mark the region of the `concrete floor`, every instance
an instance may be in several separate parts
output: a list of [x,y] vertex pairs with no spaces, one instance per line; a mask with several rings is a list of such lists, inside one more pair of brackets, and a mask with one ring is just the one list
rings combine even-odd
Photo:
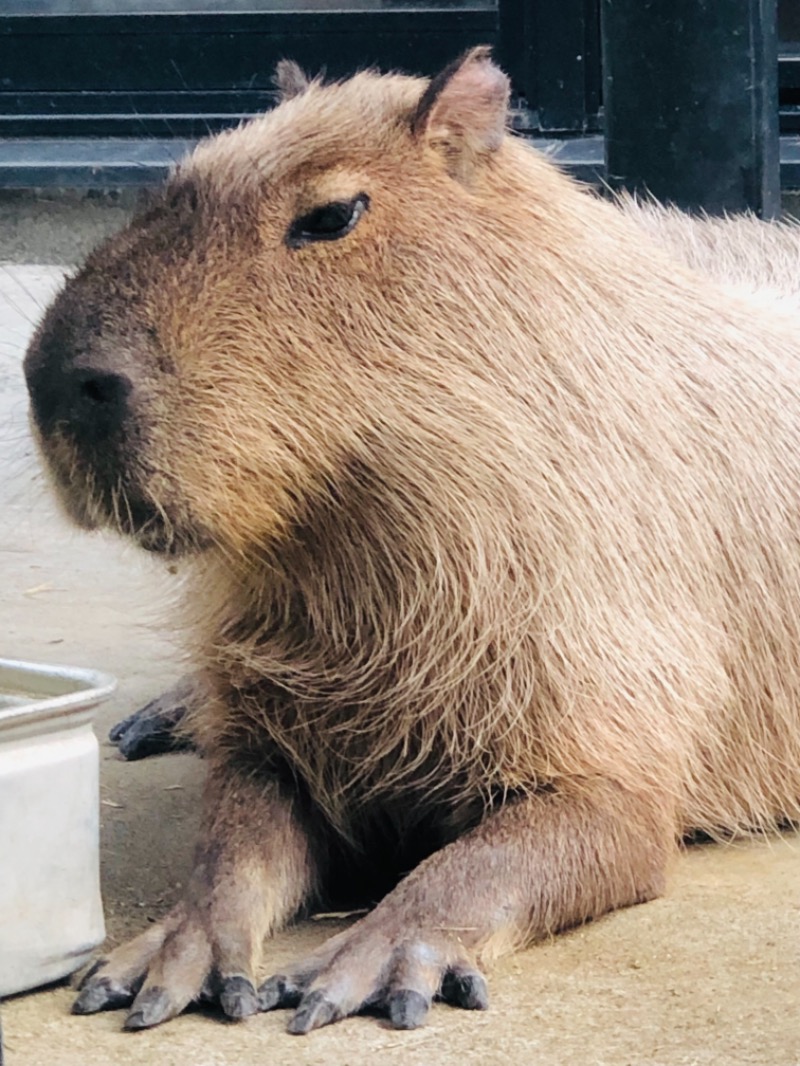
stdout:
[[[426,1028],[410,1033],[393,1032],[374,1019],[356,1018],[299,1039],[284,1033],[285,1016],[272,1013],[235,1025],[195,1012],[151,1033],[123,1034],[119,1013],[77,1019],[68,1013],[73,993],[65,985],[9,999],[2,1006],[7,1066],[109,1066],[116,1063],[172,1066],[239,1064],[354,1066],[376,1063],[409,1066],[458,1063],[569,1066],[800,1066],[800,837],[790,835],[777,841],[691,848],[678,859],[664,899],[614,915],[501,963],[490,980],[492,1004],[488,1014],[468,1014],[437,1006]],[[59,275],[53,267],[3,266],[0,270],[0,601],[1,655],[102,668],[119,677],[119,692],[97,714],[97,735],[101,738],[102,876],[110,943],[139,930],[172,903],[186,877],[195,826],[200,765],[192,755],[165,756],[136,764],[123,763],[104,739],[109,725],[173,682],[182,671],[168,621],[171,581],[160,565],[110,537],[72,531],[56,513],[37,467],[27,432],[20,362],[27,338]],[[86,212],[56,204],[52,212],[32,202],[27,206],[33,243],[50,262],[68,262],[103,229],[118,223],[126,205],[93,203]],[[267,954],[265,973],[316,944],[341,926],[327,920],[305,923],[279,938]],[[18,260],[25,251],[25,233],[0,236],[0,253]]]

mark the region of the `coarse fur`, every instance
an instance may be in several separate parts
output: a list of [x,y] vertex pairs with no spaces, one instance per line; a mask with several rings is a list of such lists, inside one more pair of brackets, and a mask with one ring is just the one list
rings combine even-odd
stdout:
[[[689,215],[673,207],[666,207],[654,201],[621,194],[615,202],[634,223],[673,257],[728,288],[747,290],[767,305],[774,297],[800,306],[800,225],[793,219],[780,223],[766,223],[752,214],[722,217]],[[154,752],[179,748],[191,742],[190,735],[183,733],[178,725],[190,703],[202,708],[205,697],[201,675],[183,678],[175,687],[114,728],[110,736],[127,758],[140,758]],[[289,83],[298,91],[296,69],[290,72]]]
[[[209,697],[191,715],[191,729],[241,818],[242,791],[270,780],[307,827],[286,829],[296,860],[287,899],[263,925],[274,929],[325,884],[325,864],[307,857],[342,848],[354,865],[384,840],[398,846],[397,873],[442,846],[380,906],[348,943],[375,945],[401,913],[426,914],[439,933],[447,923],[436,885],[463,853],[471,886],[451,912],[469,917],[482,895],[480,861],[518,871],[507,920],[460,942],[481,958],[661,890],[668,853],[684,834],[768,830],[800,816],[800,322],[792,302],[770,301],[709,276],[716,251],[698,253],[698,271],[669,249],[658,210],[610,204],[577,186],[525,143],[503,134],[508,82],[478,49],[433,82],[364,72],[338,85],[298,84],[274,112],[201,144],[171,180],[161,200],[95,253],[51,309],[27,357],[32,394],[44,389],[58,348],[82,373],[123,375],[130,387],[125,427],[98,448],[65,423],[41,430],[46,454],[78,519],[116,525],[152,549],[190,554],[186,612]],[[285,234],[314,208],[364,195],[369,207],[347,237],[294,247]],[[157,1000],[170,984],[162,958],[131,1015],[135,1027],[170,1016],[198,991]],[[376,1000],[374,990],[330,1006],[301,1002],[297,1032]],[[215,848],[222,817],[208,815]],[[111,959],[113,982],[129,971]]]
[[622,210],[670,255],[726,287],[737,286],[754,294],[771,294],[784,298],[800,309],[800,224],[794,218],[781,222],[765,222],[750,214],[716,217],[703,215],[693,216],[650,200],[623,195],[617,200]]

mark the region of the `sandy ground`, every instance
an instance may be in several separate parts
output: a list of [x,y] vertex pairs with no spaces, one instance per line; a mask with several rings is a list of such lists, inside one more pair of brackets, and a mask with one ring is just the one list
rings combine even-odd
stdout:
[[[436,1006],[426,1028],[408,1034],[391,1031],[373,1018],[356,1018],[300,1039],[285,1034],[282,1014],[265,1015],[235,1025],[195,1012],[149,1034],[123,1034],[119,1013],[79,1019],[68,1014],[73,993],[65,985],[9,999],[1,1006],[8,1066],[107,1066],[114,1063],[207,1066],[256,1063],[339,1066],[473,1063],[565,1066],[800,1066],[800,838],[788,836],[777,841],[691,848],[678,859],[664,899],[619,913],[502,963],[492,976],[492,1007],[486,1014],[468,1014]],[[3,620],[0,655],[102,668],[118,676],[119,690],[97,715],[101,762],[103,888],[110,943],[138,930],[175,900],[185,879],[196,818],[200,763],[193,755],[165,756],[135,764],[123,763],[104,739],[109,725],[173,682],[182,671],[168,621],[172,577],[158,564],[113,539],[71,531],[53,508],[28,439],[20,364],[25,341],[58,276],[54,268],[7,267],[0,267],[0,611]],[[274,943],[265,962],[265,974],[340,927],[331,921],[311,921],[292,930]]]

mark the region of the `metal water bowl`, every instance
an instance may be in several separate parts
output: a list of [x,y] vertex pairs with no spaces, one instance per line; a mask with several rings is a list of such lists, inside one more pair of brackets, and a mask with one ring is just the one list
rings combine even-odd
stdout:
[[99,876],[99,748],[92,726],[93,708],[112,693],[116,683],[112,677],[93,671],[0,659],[0,998],[65,977],[83,966],[105,935]]

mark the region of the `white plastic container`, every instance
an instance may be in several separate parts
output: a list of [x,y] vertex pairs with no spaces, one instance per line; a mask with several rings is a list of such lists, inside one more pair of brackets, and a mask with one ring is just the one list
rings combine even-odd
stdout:
[[0,659],[0,998],[67,976],[82,966],[105,937],[99,878],[99,746],[91,726],[93,708],[114,690],[115,679],[97,672]]

